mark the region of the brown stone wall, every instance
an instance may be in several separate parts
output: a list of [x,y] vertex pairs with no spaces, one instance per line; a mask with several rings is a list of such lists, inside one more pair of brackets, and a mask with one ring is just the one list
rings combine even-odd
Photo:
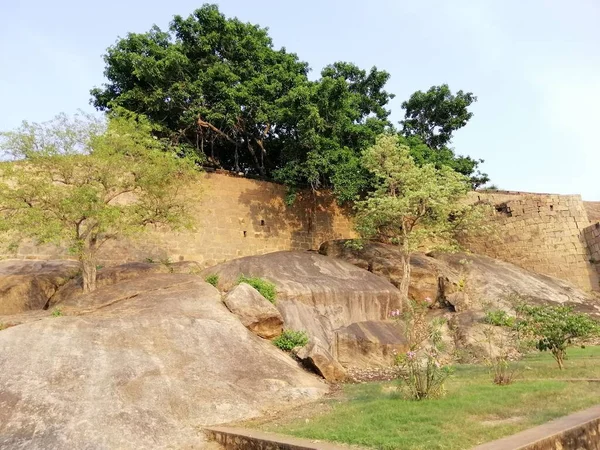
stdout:
[[590,224],[581,197],[577,195],[559,195],[518,193],[501,191],[491,193],[477,192],[473,194],[473,200],[491,203],[496,208],[494,219],[499,225],[496,238],[483,237],[472,241],[468,244],[471,251],[506,261],[532,271],[566,280],[585,290],[599,290],[598,274],[590,261],[590,255],[583,231]]
[[598,222],[584,229],[584,236],[590,255],[590,260],[591,264],[595,266],[596,272],[600,275],[600,222]]
[[[330,196],[309,194],[299,199],[291,208],[285,205],[286,188],[278,184],[218,173],[207,173],[199,186],[190,193],[195,221],[194,231],[173,232],[157,230],[142,234],[139,238],[111,242],[102,250],[101,259],[105,265],[145,259],[180,261],[185,260],[195,260],[206,266],[243,256],[261,254],[282,250],[300,250],[317,249],[322,242],[331,239],[354,237],[354,232],[347,214],[338,207]],[[52,246],[35,246],[29,243],[23,243],[18,250],[16,258],[49,259],[67,256],[65,252]]]
[[588,201],[584,201],[584,206],[587,212],[588,217],[591,222],[600,222],[600,201],[592,202]]
[[[195,221],[195,230],[178,232],[154,230],[139,237],[110,243],[101,254],[102,263],[107,265],[150,258],[154,260],[195,260],[206,266],[244,256],[261,254],[282,250],[300,250],[317,249],[322,242],[332,239],[350,238],[355,236],[348,212],[338,207],[331,196],[306,194],[289,207],[284,204],[286,188],[282,185],[219,173],[206,173],[201,184],[190,193]],[[499,224],[497,239],[486,237],[468,242],[469,248],[474,252],[507,261],[529,270],[567,280],[586,290],[599,289],[598,274],[590,260],[600,260],[597,254],[599,236],[590,225],[584,204],[579,196],[568,196],[497,191],[492,193],[474,192],[471,200],[489,202],[497,208],[493,219]],[[16,258],[51,259],[66,257],[66,252],[53,246],[38,246],[23,242],[16,253]],[[0,257],[15,257],[7,253]]]

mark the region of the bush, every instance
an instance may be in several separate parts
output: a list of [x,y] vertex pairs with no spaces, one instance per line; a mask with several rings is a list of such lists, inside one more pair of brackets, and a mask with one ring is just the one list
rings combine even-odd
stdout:
[[273,344],[277,346],[280,349],[288,352],[292,350],[297,347],[302,347],[307,344],[309,339],[307,333],[303,331],[288,330],[284,330],[282,334],[278,337],[273,340]]
[[600,335],[600,324],[585,313],[576,313],[571,306],[537,306],[522,304],[517,307],[517,312],[521,314],[522,318],[517,325],[519,331],[533,340],[536,348],[540,351],[550,351],[560,369],[563,369],[568,347],[582,342],[593,337]]
[[210,274],[212,275],[208,275],[205,279],[206,282],[214,286],[215,287],[217,287],[219,280],[219,275],[215,274]]
[[276,295],[276,288],[274,284],[268,281],[258,277],[247,277],[242,274],[238,280],[237,284],[243,283],[247,283],[253,287],[262,295],[268,300],[275,305]]
[[491,311],[487,311],[484,320],[485,323],[496,326],[502,326],[511,328],[515,326],[515,318],[508,315],[505,311],[501,310],[495,310]]
[[56,308],[52,311],[51,315],[54,317],[58,317],[63,316],[61,309],[57,308]]

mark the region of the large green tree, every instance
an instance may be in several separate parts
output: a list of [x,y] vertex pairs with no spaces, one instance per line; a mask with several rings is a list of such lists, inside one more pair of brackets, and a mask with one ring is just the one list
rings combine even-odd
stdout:
[[473,115],[468,109],[478,98],[471,93],[460,90],[454,95],[447,84],[432,86],[427,92],[417,91],[406,101],[402,103],[402,107],[405,111],[405,119],[400,122],[402,128],[400,133],[407,139],[403,142],[411,148],[411,154],[418,164],[432,163],[438,168],[445,165],[461,173],[470,177],[473,187],[477,187],[489,181],[487,174],[479,172],[476,168],[484,161],[465,156],[456,155],[450,146],[454,132],[466,125]]
[[107,125],[102,121],[84,117],[72,119],[62,115],[50,122],[41,124],[24,123],[17,131],[0,133],[0,149],[13,158],[0,163],[0,231],[5,231],[4,238],[10,238],[10,244],[17,243],[24,238],[31,238],[40,243],[53,243],[68,247],[81,263],[84,292],[95,290],[98,253],[105,243],[120,236],[141,233],[151,224],[161,224],[176,227],[189,224],[189,218],[183,188],[196,179],[197,170],[194,161],[176,156],[174,152],[165,151],[168,145],[152,136],[152,126],[142,117],[112,115]]
[[305,186],[334,188],[341,200],[353,198],[367,184],[358,163],[360,152],[374,142],[375,136],[390,126],[386,105],[392,96],[383,89],[390,75],[374,68],[367,72],[349,63],[335,63],[325,68],[318,80],[308,80],[309,67],[294,54],[274,47],[266,29],[232,18],[226,18],[215,5],[205,5],[186,18],[175,16],[167,32],[154,27],[147,33],[131,33],[109,48],[105,56],[107,84],[91,91],[93,105],[104,111],[119,107],[148,116],[160,128],[159,136],[169,138],[183,153],[191,151],[206,156],[208,162],[218,167],[276,178],[292,187]]

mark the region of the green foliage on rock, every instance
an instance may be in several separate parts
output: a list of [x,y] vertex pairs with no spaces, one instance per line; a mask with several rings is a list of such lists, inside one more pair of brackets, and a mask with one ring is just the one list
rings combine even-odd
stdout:
[[308,343],[309,339],[307,333],[303,331],[297,331],[287,329],[289,330],[284,330],[282,334],[273,340],[273,344],[279,348],[284,351],[290,352],[297,347],[303,347]]
[[242,274],[238,280],[237,284],[244,283],[248,284],[254,288],[264,297],[272,303],[275,304],[276,298],[276,286],[272,283],[266,280],[259,277],[247,277]]
[[217,274],[209,274],[205,279],[206,282],[216,287],[218,286],[219,279],[219,275]]
[[18,130],[0,134],[0,149],[12,159],[0,163],[0,231],[8,231],[12,240],[9,245],[24,238],[33,238],[36,242],[66,245],[81,261],[84,291],[95,290],[98,253],[106,242],[121,236],[138,234],[154,223],[174,227],[187,226],[191,223],[182,189],[188,184],[196,180],[196,165],[192,159],[178,156],[169,150],[169,144],[152,136],[153,127],[145,118],[127,113],[120,115],[113,113],[107,123],[90,117],[77,116],[71,120],[63,114],[51,122],[39,124],[25,122]]
[[568,347],[600,334],[600,324],[585,313],[578,313],[570,306],[549,306],[521,304],[516,308],[521,317],[517,325],[520,332],[532,339],[536,348],[540,351],[550,351],[557,363],[560,369],[563,369]]
[[466,195],[470,188],[468,178],[444,165],[438,169],[433,164],[417,165],[411,156],[409,147],[403,145],[396,135],[383,135],[378,138],[376,143],[363,153],[362,164],[370,173],[373,179],[373,189],[365,199],[356,203],[356,228],[361,237],[400,246],[403,257],[403,276],[399,288],[407,298],[410,278],[410,254],[426,240],[434,245],[457,246],[457,236],[482,228],[482,221],[485,214],[482,208],[471,205],[464,201]]

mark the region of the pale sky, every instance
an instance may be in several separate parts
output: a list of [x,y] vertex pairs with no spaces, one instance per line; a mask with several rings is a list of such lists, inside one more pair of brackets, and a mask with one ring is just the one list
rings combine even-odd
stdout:
[[[353,62],[366,69],[374,65],[391,73],[387,90],[397,95],[390,106],[394,123],[403,117],[400,105],[412,92],[447,82],[453,91],[461,89],[477,94],[473,120],[456,134],[453,145],[458,153],[486,160],[482,168],[501,189],[583,195],[586,200],[600,200],[600,111],[600,1],[596,0],[451,0],[372,0],[366,1],[316,0],[288,1],[263,0],[217,0],[223,13],[269,28],[276,47],[284,46],[311,65],[315,77],[326,64],[341,60]],[[174,14],[186,16],[203,3],[189,0],[105,0],[97,3],[78,0],[0,0],[0,131],[15,128],[22,120],[45,121],[62,112],[73,113],[80,108],[91,112],[89,89],[104,83],[102,55],[106,48],[128,32],[146,32],[154,23],[165,29]]]

